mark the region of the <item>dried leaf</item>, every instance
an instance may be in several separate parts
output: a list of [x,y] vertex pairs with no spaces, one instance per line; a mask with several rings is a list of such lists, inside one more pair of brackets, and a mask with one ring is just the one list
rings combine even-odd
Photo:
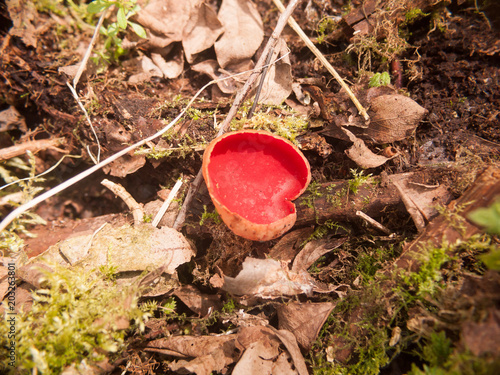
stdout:
[[119,159],[109,164],[102,169],[107,174],[117,177],[124,177],[135,172],[144,166],[146,162],[145,156],[137,155],[125,155]]
[[427,110],[419,105],[413,100],[406,96],[394,94],[378,96],[372,99],[369,112],[371,119],[369,127],[364,130],[364,134],[376,143],[388,143],[405,139],[411,136],[422,119],[427,112]]
[[278,305],[277,310],[279,321],[279,328],[292,332],[295,336],[299,345],[308,352],[310,350],[327,318],[336,305],[327,301],[326,303],[293,303]]
[[384,156],[375,154],[365,145],[364,141],[356,137],[353,133],[343,127],[342,129],[345,133],[354,144],[347,150],[345,152],[349,158],[355,162],[359,166],[365,169],[370,168],[374,168],[382,165],[390,159]]
[[254,296],[264,298],[272,298],[284,295],[294,295],[303,293],[310,294],[314,288],[315,282],[305,270],[298,273],[293,272],[288,269],[287,265],[272,259],[264,259],[246,258],[242,266],[243,268],[235,278],[225,276],[223,290],[235,295],[239,295]]
[[177,49],[174,57],[166,61],[162,55],[158,53],[152,53],[151,58],[153,62],[160,70],[165,78],[172,79],[176,78],[182,74],[184,65],[184,57],[183,53],[181,49]]
[[260,15],[254,5],[249,0],[223,0],[221,7],[218,14],[218,18],[224,27],[224,33],[220,39],[214,44],[217,60],[222,68],[242,62],[251,58],[255,53],[263,41],[264,34],[262,21]]
[[149,269],[155,269],[165,265],[164,273],[173,274],[178,266],[189,261],[195,253],[183,235],[171,228],[164,227],[160,229],[147,225],[136,226],[132,227],[126,225],[118,228],[106,226],[98,232],[69,238],[51,247],[40,255],[31,259],[28,263],[43,263],[47,264],[56,263],[65,266],[81,267],[86,270],[92,270],[97,269],[101,266],[117,266],[117,272],[136,271],[143,271]]
[[6,0],[6,3],[10,18],[13,22],[13,26],[9,31],[10,34],[14,36],[20,37],[25,45],[37,48],[37,35],[36,28],[32,22],[39,18],[34,3],[35,2],[18,0]]
[[203,294],[197,289],[191,285],[187,285],[177,289],[173,294],[178,297],[188,308],[199,315],[203,317],[208,315],[214,311],[220,311],[222,305],[219,295],[211,295]]
[[162,44],[166,46],[173,42],[181,41],[183,36],[183,31],[190,17],[192,10],[201,0],[185,0],[181,1],[175,0],[152,0],[135,15],[137,22],[154,34],[158,35],[164,40]]
[[27,126],[24,117],[18,112],[14,106],[10,106],[10,107],[0,112],[0,132],[11,130],[19,130],[23,132],[23,133],[27,131]]
[[[292,80],[291,65],[285,40],[280,38],[277,44],[271,61],[274,62],[268,70],[266,75],[260,96],[259,101],[265,104],[275,105],[279,105],[292,93]],[[279,61],[275,61],[280,57],[282,58]]]
[[325,254],[337,248],[347,241],[347,236],[342,238],[334,239],[324,239],[313,241],[308,242],[299,253],[295,258],[292,267],[292,272],[298,272],[301,270],[307,271],[308,268],[317,260]]
[[189,20],[187,22],[183,30],[182,43],[186,57],[186,60],[191,64],[194,60],[194,55],[199,53],[211,47],[224,30],[222,25],[218,18],[216,13],[213,8],[204,2],[197,5],[192,9]]

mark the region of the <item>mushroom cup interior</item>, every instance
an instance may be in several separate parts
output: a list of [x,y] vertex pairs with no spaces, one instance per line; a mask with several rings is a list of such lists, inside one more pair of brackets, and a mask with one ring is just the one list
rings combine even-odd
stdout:
[[223,138],[216,143],[211,153],[208,168],[212,196],[231,211],[256,224],[269,224],[296,212],[295,207],[291,201],[299,196],[306,188],[310,178],[308,163],[298,149],[285,140],[263,132],[235,132]]

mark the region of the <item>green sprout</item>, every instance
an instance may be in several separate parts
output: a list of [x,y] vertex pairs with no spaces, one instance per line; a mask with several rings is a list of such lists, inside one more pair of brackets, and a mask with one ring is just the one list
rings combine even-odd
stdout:
[[[96,14],[106,10],[112,8],[113,6],[117,8],[116,21],[110,24],[106,27],[102,26],[99,32],[106,37],[104,44],[104,50],[108,52],[98,52],[99,56],[105,61],[109,61],[112,56],[116,61],[120,56],[125,55],[126,51],[122,46],[122,39],[120,39],[118,35],[120,31],[125,31],[129,25],[137,36],[142,38],[146,38],[146,31],[142,26],[129,20],[134,15],[140,10],[140,6],[136,4],[136,0],[125,1],[111,0],[96,0],[88,4],[87,11],[92,14]],[[110,51],[114,51],[112,55]]]

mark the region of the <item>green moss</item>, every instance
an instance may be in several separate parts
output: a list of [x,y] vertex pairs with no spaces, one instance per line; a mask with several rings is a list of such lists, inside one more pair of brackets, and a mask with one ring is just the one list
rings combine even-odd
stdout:
[[231,122],[231,130],[240,130],[244,128],[249,128],[257,130],[265,130],[276,134],[291,141],[291,142],[296,143],[296,137],[304,132],[308,127],[308,123],[307,119],[297,115],[277,116],[266,111],[260,111],[255,113],[251,119],[249,120],[243,117],[242,119],[236,119]]
[[210,220],[217,225],[222,223],[222,220],[219,215],[217,211],[215,209],[212,213],[207,211],[207,206],[205,205],[202,207],[204,208],[204,212],[203,212],[200,220],[199,225],[202,226],[209,220]]
[[[78,366],[83,359],[90,364],[97,362],[125,348],[125,336],[128,330],[117,326],[117,321],[132,322],[131,328],[142,331],[149,315],[140,310],[137,304],[138,287],[118,287],[110,278],[112,268],[100,272],[84,273],[54,265],[54,272],[44,272],[46,287],[33,292],[33,304],[29,312],[21,312],[16,315],[16,325],[15,340],[17,359],[15,370],[7,367],[7,352],[0,352],[0,360],[5,370],[23,374],[33,373],[58,374],[68,366],[74,364]],[[7,338],[9,330],[8,315],[0,323],[0,339],[2,348],[8,346]]]
[[350,180],[349,179],[348,185],[349,183],[349,189],[353,194],[357,194],[359,189],[359,187],[368,182],[371,176],[371,174],[365,176],[363,171],[359,171],[359,173],[357,170],[351,169],[351,173],[354,178]]
[[414,22],[418,19],[424,17],[426,17],[430,15],[430,13],[424,13],[421,9],[417,8],[413,8],[406,12],[404,25],[408,25]]

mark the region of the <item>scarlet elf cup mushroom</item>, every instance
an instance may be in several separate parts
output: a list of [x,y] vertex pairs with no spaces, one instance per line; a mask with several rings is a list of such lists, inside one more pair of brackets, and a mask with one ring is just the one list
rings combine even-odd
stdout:
[[225,134],[213,140],[206,149],[203,158],[203,175],[211,198],[221,218],[234,233],[249,240],[266,241],[279,237],[291,228],[296,220],[296,208],[292,201],[301,195],[306,189],[311,179],[310,167],[308,161],[297,147],[286,139],[265,131],[243,130]]

